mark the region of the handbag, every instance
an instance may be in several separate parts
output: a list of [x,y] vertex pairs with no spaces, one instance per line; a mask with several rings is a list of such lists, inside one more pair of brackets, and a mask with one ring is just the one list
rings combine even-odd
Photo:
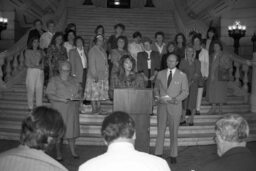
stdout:
[[218,81],[229,81],[230,80],[229,71],[229,70],[222,67],[220,67],[220,57],[219,59],[218,74]]

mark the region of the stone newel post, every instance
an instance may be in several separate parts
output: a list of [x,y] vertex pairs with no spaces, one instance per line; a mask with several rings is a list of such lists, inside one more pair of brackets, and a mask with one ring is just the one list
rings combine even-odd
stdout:
[[252,64],[252,84],[250,101],[251,105],[251,112],[252,112],[256,113],[256,52],[253,53]]

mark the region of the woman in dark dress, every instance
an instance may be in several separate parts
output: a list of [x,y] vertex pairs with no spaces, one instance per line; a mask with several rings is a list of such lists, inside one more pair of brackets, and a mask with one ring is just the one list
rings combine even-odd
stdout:
[[188,45],[185,51],[185,58],[181,60],[180,67],[179,69],[185,73],[186,73],[188,79],[189,87],[189,95],[185,100],[183,103],[183,109],[182,120],[184,120],[186,111],[188,110],[191,112],[191,116],[189,121],[189,125],[192,126],[193,124],[194,116],[196,112],[196,103],[197,99],[198,89],[199,80],[201,79],[201,67],[200,62],[199,60],[195,58],[195,52],[192,46]]
[[179,57],[179,61],[181,61],[181,59],[185,58],[185,53],[186,43],[186,39],[183,33],[178,33],[175,37],[176,48],[176,52],[175,50],[177,56]]

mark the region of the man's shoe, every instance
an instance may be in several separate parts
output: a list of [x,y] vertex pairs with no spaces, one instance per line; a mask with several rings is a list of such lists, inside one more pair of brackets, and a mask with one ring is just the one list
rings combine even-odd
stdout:
[[172,164],[176,164],[177,162],[176,157],[170,157],[170,163]]

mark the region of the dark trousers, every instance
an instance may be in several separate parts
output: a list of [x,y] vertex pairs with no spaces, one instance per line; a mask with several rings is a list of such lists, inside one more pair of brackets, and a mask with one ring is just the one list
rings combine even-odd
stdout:
[[[86,83],[87,75],[87,68],[84,68],[83,71],[83,77],[81,85],[82,87],[82,95],[84,95]],[[83,104],[88,104],[91,102],[86,100],[85,100],[84,99]]]

